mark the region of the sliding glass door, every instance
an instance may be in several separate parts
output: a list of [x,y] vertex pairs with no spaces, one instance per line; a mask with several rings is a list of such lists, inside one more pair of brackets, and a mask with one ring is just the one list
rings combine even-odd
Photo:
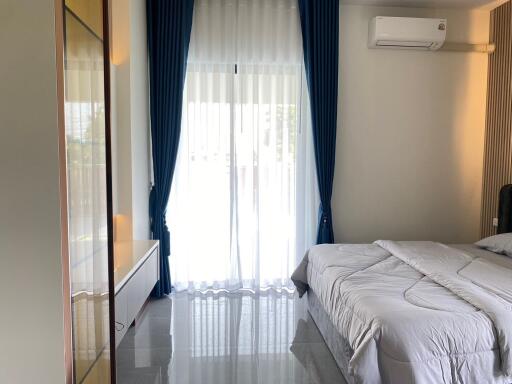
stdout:
[[107,182],[107,163],[106,118],[103,25],[103,0],[66,0],[64,10],[65,40],[64,55],[65,115],[69,249],[72,310],[73,363],[74,381],[78,383],[109,383],[111,379],[110,356],[109,293],[109,224]]
[[167,214],[171,237],[170,269],[174,286],[177,290],[238,289],[292,288],[289,277],[307,248],[313,243],[316,232],[318,202],[307,88],[304,76],[300,22],[296,0],[261,1],[196,0],[184,93],[180,143]]

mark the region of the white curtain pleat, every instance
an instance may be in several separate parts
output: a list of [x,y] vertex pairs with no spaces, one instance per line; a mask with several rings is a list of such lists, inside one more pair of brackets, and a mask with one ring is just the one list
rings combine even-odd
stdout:
[[296,0],[262,0],[256,1],[236,0],[198,0],[195,7],[184,97],[181,139],[167,216],[171,232],[171,252],[170,263],[173,284],[177,290],[233,289],[292,288],[289,277],[298,261],[314,240],[318,203],[307,88],[304,76],[300,23]]

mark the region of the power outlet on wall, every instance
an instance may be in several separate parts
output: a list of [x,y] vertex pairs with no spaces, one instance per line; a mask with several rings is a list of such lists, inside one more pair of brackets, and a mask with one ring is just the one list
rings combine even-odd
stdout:
[[492,223],[493,227],[498,227],[498,218],[493,218]]

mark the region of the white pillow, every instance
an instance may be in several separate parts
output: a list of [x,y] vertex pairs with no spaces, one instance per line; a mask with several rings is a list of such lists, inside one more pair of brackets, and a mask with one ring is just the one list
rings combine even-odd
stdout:
[[483,248],[492,252],[506,255],[512,257],[512,233],[504,233],[506,234],[501,234],[485,238],[475,243],[478,247]]

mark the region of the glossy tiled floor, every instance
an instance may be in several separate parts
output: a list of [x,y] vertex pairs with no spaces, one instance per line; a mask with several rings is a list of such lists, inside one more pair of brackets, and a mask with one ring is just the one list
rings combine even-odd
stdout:
[[295,295],[271,292],[259,294],[226,293],[197,295],[181,294],[150,302],[137,326],[130,329],[117,350],[118,382],[122,384],[168,383],[179,384],[257,384],[289,383],[344,384],[344,380],[318,330],[306,310],[305,300],[299,300]]

